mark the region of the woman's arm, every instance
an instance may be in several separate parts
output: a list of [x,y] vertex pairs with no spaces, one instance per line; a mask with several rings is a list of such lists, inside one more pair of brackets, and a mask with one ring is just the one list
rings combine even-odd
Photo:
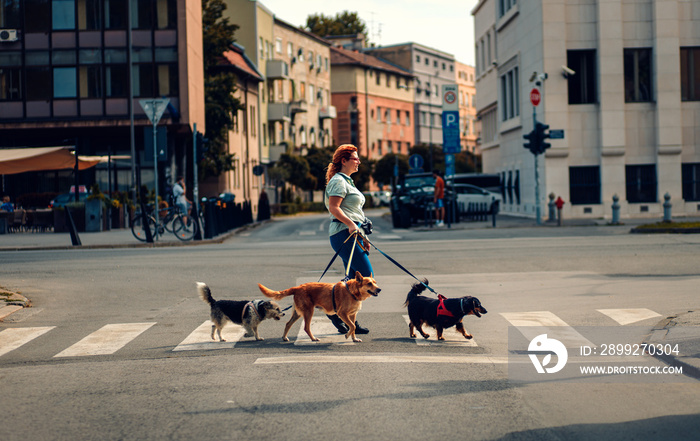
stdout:
[[339,196],[329,196],[329,212],[337,219],[347,226],[350,234],[351,234],[356,230],[358,230],[358,226],[349,218],[348,218],[340,207],[343,198]]

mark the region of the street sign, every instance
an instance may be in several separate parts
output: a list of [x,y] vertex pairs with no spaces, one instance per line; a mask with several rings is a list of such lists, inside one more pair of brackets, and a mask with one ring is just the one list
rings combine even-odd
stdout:
[[455,84],[447,84],[442,86],[442,108],[443,112],[448,111],[459,111],[458,90],[458,86]]
[[157,125],[167,107],[170,100],[169,98],[163,98],[159,99],[143,99],[138,101],[147,116],[153,125]]
[[422,168],[424,161],[421,155],[417,154],[412,154],[409,158],[409,165],[411,169],[418,169]]
[[538,103],[539,105],[541,99],[541,95],[538,89],[537,88],[533,88],[530,93],[530,100],[533,106],[538,106]]
[[564,130],[562,129],[559,129],[555,130],[550,130],[549,133],[549,138],[552,139],[564,139]]
[[453,154],[461,152],[459,120],[459,113],[458,109],[453,111],[443,111],[442,116],[443,149],[444,154]]

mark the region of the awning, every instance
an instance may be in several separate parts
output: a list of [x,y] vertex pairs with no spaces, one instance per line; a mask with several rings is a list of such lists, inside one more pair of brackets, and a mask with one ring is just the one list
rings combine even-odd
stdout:
[[[68,147],[41,147],[37,148],[0,149],[0,175],[7,175],[33,171],[47,171],[54,170],[73,169],[76,163],[75,156]],[[79,170],[83,170],[93,167],[99,163],[99,160],[89,159],[83,159],[81,156],[78,161],[78,166]]]

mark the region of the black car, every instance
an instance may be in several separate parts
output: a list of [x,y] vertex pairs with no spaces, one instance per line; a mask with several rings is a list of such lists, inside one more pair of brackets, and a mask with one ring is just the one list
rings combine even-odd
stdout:
[[408,228],[414,223],[422,221],[426,218],[426,211],[434,209],[433,203],[435,179],[431,173],[417,173],[402,176],[399,183],[392,195],[390,204],[392,216],[392,223],[395,228]]

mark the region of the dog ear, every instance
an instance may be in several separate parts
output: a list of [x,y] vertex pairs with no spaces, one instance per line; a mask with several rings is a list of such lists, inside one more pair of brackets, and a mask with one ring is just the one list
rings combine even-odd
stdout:
[[358,271],[356,271],[355,280],[361,283],[363,281],[363,277],[361,273]]

